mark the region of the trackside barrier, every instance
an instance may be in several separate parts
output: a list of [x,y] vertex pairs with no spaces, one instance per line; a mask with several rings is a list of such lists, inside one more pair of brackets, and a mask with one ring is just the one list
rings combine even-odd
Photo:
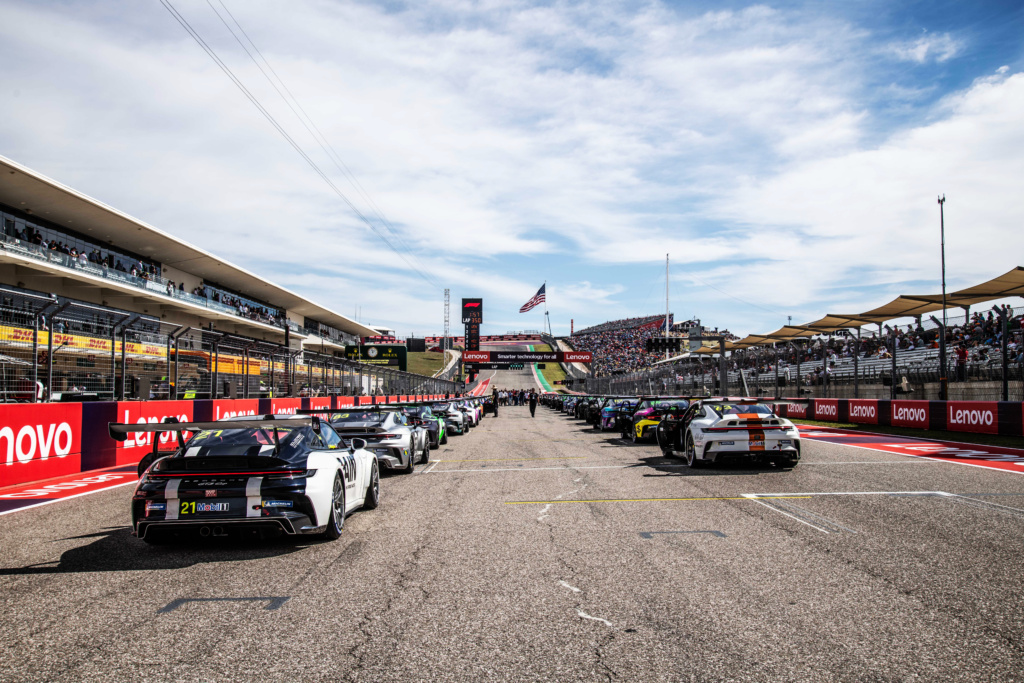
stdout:
[[888,426],[896,426],[921,429],[1020,436],[1024,435],[1024,403],[987,401],[951,401],[848,399],[811,399],[806,403],[783,404],[777,407],[781,415],[789,418]]
[[[269,413],[294,414],[299,409],[337,408],[355,405],[357,398],[360,405],[372,404],[374,397],[337,396],[333,397],[154,401],[19,404],[0,404],[0,488],[109,467],[135,464],[151,450],[155,438],[160,450],[174,450],[178,440],[174,432],[152,433],[129,433],[124,442],[116,442],[109,437],[106,426],[110,422],[143,424],[162,422],[167,416],[182,421],[212,421],[238,416],[249,416]],[[393,396],[388,400],[428,400],[428,396]]]

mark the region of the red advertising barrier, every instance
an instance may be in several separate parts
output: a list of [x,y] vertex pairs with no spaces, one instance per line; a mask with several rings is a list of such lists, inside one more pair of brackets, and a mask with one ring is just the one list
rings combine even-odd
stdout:
[[210,400],[196,400],[192,417],[197,421],[214,421],[239,416],[254,416],[259,414],[259,399],[222,399]]
[[355,397],[349,396],[337,396],[335,400],[335,407],[339,408],[342,407],[346,407],[355,405]]
[[328,409],[333,409],[334,405],[331,397],[327,396],[328,397],[317,397],[301,398],[301,408],[305,410]]
[[786,412],[787,418],[807,418],[808,406],[804,403],[790,403],[786,405],[787,414]]
[[930,402],[923,400],[893,400],[891,404],[891,425],[898,426],[925,429],[929,428],[930,412]]
[[878,401],[874,399],[849,399],[849,421],[853,423],[868,424],[879,424],[879,408]]
[[373,396],[360,396],[358,401],[358,405],[371,405],[373,402]]
[[817,399],[813,401],[813,419],[824,421],[833,421],[837,422],[839,417],[839,403],[838,399]]
[[995,434],[999,434],[999,407],[997,402],[966,401],[951,401],[946,403],[946,429],[950,431],[956,431]]
[[304,399],[298,398],[265,398],[259,400],[259,410],[261,414],[296,414],[301,407]]
[[[117,411],[114,421],[131,424],[161,423],[166,417],[172,417],[181,422],[193,421],[194,413],[194,401],[126,401],[117,403]],[[125,441],[116,443],[115,465],[134,464],[152,450],[154,438],[158,440],[158,450],[174,450],[177,446],[176,434],[172,432],[149,433],[139,432],[128,434]]]
[[81,471],[81,444],[82,409],[80,404],[5,404],[0,411],[0,487],[40,480]]

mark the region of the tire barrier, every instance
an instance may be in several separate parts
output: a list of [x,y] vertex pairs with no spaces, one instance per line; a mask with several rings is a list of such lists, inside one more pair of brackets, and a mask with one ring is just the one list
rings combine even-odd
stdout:
[[293,414],[300,409],[339,409],[356,405],[393,404],[402,402],[443,399],[443,395],[395,395],[385,396],[238,399],[15,404],[0,404],[0,489],[62,476],[118,466],[135,464],[152,449],[155,439],[160,450],[174,450],[177,438],[170,432],[129,434],[125,442],[117,442],[110,438],[107,429],[108,422],[159,423],[169,416],[181,421],[217,420],[240,415]]

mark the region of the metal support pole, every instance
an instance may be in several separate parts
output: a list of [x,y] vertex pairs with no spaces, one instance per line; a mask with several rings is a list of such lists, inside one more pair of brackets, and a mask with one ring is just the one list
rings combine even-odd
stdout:
[[32,403],[38,402],[38,390],[37,392],[39,370],[38,363],[38,347],[39,325],[39,316],[38,312],[34,317],[32,364]]
[[174,393],[173,400],[177,400],[180,394],[181,394],[179,384],[179,349],[180,337],[175,337],[174,342]]
[[1005,402],[1009,400],[1008,383],[1009,360],[1008,355],[1009,315],[1009,307],[1005,306],[1000,309],[1001,313],[1001,326],[1002,330],[1001,341],[1002,371],[1002,383],[1001,400]]
[[794,342],[794,347],[796,348],[797,358],[797,397],[801,397],[802,388],[801,377],[802,353],[802,349],[800,345]]
[[120,389],[118,395],[118,400],[124,400],[126,396],[127,370],[126,358],[127,336],[127,331],[128,325],[126,324],[121,327],[121,365],[122,371],[121,376]]
[[822,380],[823,388],[823,394],[825,398],[829,398],[829,374],[828,369],[829,347],[832,335],[829,333],[828,337],[823,346],[823,376]]
[[719,367],[721,396],[725,398],[728,394],[728,372],[727,363],[725,355],[725,340],[724,336],[719,338],[719,350],[720,358]]
[[861,347],[861,328],[857,327],[857,338],[856,345],[854,349],[854,397],[859,399],[859,355]]
[[243,351],[243,398],[248,398],[249,390],[248,372],[249,370],[249,352],[247,347]]
[[940,364],[939,391],[939,399],[945,401],[949,399],[948,390],[948,362],[947,355],[946,324],[939,324],[939,360]]
[[47,374],[48,376],[46,391],[47,400],[51,400],[53,393],[53,341],[55,336],[53,326],[53,316],[51,313],[48,326]]
[[779,358],[778,350],[775,342],[773,342],[772,346],[774,358],[774,392],[773,396],[777,401],[780,397],[779,386],[779,376],[778,372],[779,368],[778,364]]
[[211,393],[211,398],[215,399],[218,398],[219,392],[219,344],[215,340],[212,344],[213,348],[213,365]]
[[893,328],[892,335],[892,360],[891,367],[892,371],[890,396],[891,400],[896,398],[896,385],[897,363],[898,339],[896,333],[896,328]]

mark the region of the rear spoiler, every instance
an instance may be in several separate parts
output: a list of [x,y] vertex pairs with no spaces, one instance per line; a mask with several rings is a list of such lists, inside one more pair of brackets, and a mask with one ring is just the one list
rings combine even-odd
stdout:
[[[270,428],[274,430],[275,456],[280,449],[277,427],[289,427],[310,425],[315,433],[320,433],[320,421],[319,417],[281,419],[273,415],[265,415],[259,418],[243,420],[231,420],[196,422],[180,422],[172,417],[167,417],[160,423],[134,424],[108,422],[108,432],[111,438],[117,441],[125,441],[129,433],[149,432],[153,433],[176,432],[179,448],[184,446],[183,432],[192,431],[233,429],[263,429]],[[159,439],[153,439],[153,454],[158,452]]]

